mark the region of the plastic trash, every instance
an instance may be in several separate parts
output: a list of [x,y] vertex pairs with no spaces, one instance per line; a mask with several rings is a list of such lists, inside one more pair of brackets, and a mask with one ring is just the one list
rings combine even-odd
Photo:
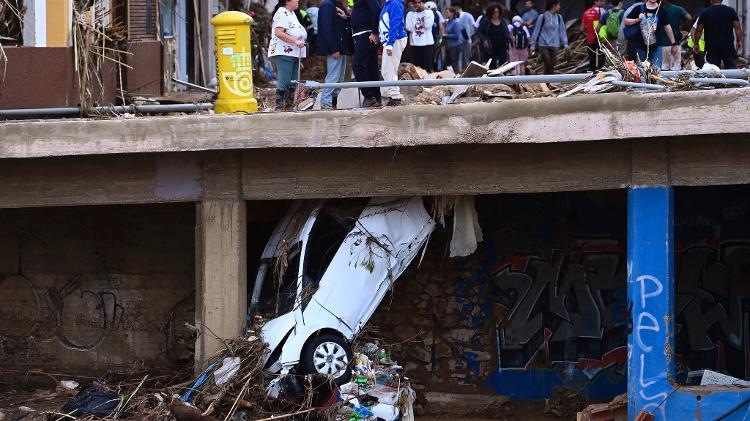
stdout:
[[118,394],[109,390],[104,384],[94,381],[90,385],[82,390],[62,407],[61,412],[67,414],[78,417],[93,415],[99,417],[105,417],[110,415],[121,403],[121,399]]
[[400,415],[400,411],[396,406],[388,404],[383,403],[379,403],[370,408],[373,415],[378,418],[382,419],[386,421],[393,421],[398,419]]
[[228,357],[223,359],[222,366],[214,372],[215,382],[218,387],[228,382],[239,370],[241,361],[239,357]]
[[70,390],[74,390],[78,388],[79,387],[79,383],[75,381],[71,380],[63,380],[59,382],[64,388]]

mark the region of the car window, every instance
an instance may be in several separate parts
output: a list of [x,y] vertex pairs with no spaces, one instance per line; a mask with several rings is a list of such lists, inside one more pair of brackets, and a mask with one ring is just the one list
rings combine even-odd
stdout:
[[[286,253],[287,265],[285,269],[281,269],[279,259],[284,257],[275,257],[270,262],[269,269],[266,273],[263,283],[258,306],[258,313],[269,318],[273,318],[292,311],[295,303],[297,290],[297,282],[299,270],[300,258],[300,247],[298,243]],[[281,279],[276,278],[281,274]]]

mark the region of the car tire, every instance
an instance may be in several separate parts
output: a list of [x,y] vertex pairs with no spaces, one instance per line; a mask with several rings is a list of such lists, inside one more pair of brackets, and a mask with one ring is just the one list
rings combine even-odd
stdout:
[[351,381],[351,377],[353,361],[353,354],[350,346],[341,336],[330,334],[323,334],[312,337],[303,350],[301,357],[301,367],[304,373],[309,374],[316,374],[333,375],[335,383],[340,386]]

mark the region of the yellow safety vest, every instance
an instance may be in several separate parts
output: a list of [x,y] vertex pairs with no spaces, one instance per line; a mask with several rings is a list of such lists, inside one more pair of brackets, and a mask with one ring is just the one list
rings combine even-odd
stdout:
[[[699,51],[704,53],[705,49],[705,30],[701,35],[698,46],[699,46]],[[688,35],[688,40],[687,44],[690,49],[694,48],[694,42],[692,37],[692,33]]]

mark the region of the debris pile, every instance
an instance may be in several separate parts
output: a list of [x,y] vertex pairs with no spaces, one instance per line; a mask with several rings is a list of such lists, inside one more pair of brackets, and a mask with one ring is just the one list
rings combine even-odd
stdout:
[[628,418],[628,403],[627,394],[622,394],[617,396],[610,403],[591,404],[577,414],[577,421],[626,421]]
[[575,417],[577,413],[581,411],[588,406],[589,402],[587,398],[580,393],[561,386],[554,386],[553,391],[553,397],[545,402],[544,414],[553,415],[565,419],[571,419]]
[[379,419],[384,421],[403,420],[408,421],[413,419],[413,405],[416,395],[403,371],[402,367],[392,360],[390,354],[374,343],[366,343],[355,355],[355,364],[352,377],[352,381],[341,386],[339,393],[340,403],[335,415],[335,420],[340,421],[354,420],[372,421]]

